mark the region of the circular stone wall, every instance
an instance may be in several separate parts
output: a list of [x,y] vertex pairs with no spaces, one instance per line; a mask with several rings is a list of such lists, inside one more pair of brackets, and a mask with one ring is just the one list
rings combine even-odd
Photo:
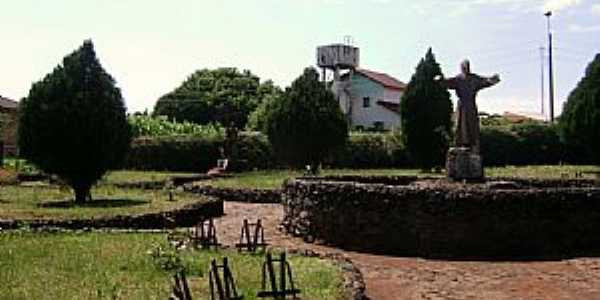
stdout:
[[347,177],[302,178],[286,181],[283,192],[284,216],[283,226],[292,234],[353,250],[402,255],[434,257],[474,257],[567,255],[583,251],[600,250],[600,188],[597,182],[586,180],[550,180],[496,179],[477,184],[452,183],[444,179],[418,179],[414,177]]

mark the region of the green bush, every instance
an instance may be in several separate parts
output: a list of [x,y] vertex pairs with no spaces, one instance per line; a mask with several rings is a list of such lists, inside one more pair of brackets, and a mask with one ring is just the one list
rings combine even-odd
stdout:
[[501,126],[485,126],[481,128],[480,135],[480,143],[482,159],[485,166],[500,165],[514,164],[513,157],[517,155],[518,149],[517,151],[518,137],[512,132],[511,132],[509,127]]
[[385,134],[381,133],[354,133],[349,136],[349,139],[341,153],[335,156],[335,158],[331,163],[334,167],[349,168],[357,168],[380,167],[390,166],[392,163],[392,158],[387,143]]
[[267,136],[259,132],[242,132],[239,136],[234,146],[233,146],[230,169],[233,171],[243,171],[257,169],[269,169],[277,167],[278,165],[273,153],[272,148],[268,140]]
[[185,137],[144,137],[134,139],[124,167],[130,169],[144,170],[204,172],[215,166],[217,161],[220,157],[220,149],[223,145],[223,140],[187,136]]
[[[184,136],[167,136],[165,137],[142,137],[134,139],[126,163],[124,167],[130,169],[193,172],[204,172],[216,166],[217,160],[221,158],[221,149],[224,145],[224,137]],[[273,153],[267,138],[265,134],[242,132],[233,148],[233,152],[230,158],[228,170],[233,171],[243,171],[255,169],[266,169],[276,167],[277,163],[273,158]]]
[[[481,131],[481,149],[485,166],[510,165],[574,163],[585,162],[583,154],[559,141],[556,126],[540,124],[520,124],[509,126],[482,126]],[[171,137],[143,137],[135,139],[125,167],[136,169],[203,172],[215,166],[224,142],[223,137],[211,138],[196,136],[175,136]],[[400,168],[417,166],[408,157],[407,151],[403,145],[398,132],[376,133],[362,133],[354,132],[349,135],[349,139],[344,148],[330,156],[324,163],[327,167],[340,168]],[[282,167],[282,163],[275,158],[272,148],[265,134],[257,132],[241,132],[233,148],[229,167],[230,171],[244,171],[256,169],[270,169]]]
[[377,168],[404,167],[410,166],[406,150],[400,142],[395,133],[371,133],[355,132],[349,135],[349,139],[343,150],[336,154],[327,163],[330,167],[345,168]]
[[513,125],[512,130],[518,137],[519,153],[514,155],[520,160],[514,164],[531,164],[535,165],[546,164],[555,164],[567,158],[563,156],[563,146],[560,141],[558,129],[555,125],[543,124],[526,124]]
[[560,142],[557,126],[545,124],[526,123],[507,126],[483,126],[481,130],[481,150],[484,164],[488,166],[495,165],[525,165],[548,164],[556,164],[562,162],[572,162],[567,154],[565,145]]
[[149,137],[172,136],[182,135],[195,136],[200,136],[214,138],[220,138],[224,136],[224,130],[221,126],[214,124],[204,125],[200,125],[186,121],[180,122],[169,121],[166,116],[162,116],[154,117],[142,115],[132,115],[127,118],[132,130],[133,137],[140,137],[144,136]]

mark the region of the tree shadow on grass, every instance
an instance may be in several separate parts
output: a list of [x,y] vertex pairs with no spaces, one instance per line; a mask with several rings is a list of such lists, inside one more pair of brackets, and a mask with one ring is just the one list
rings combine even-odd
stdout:
[[38,207],[49,208],[107,208],[126,207],[143,205],[149,203],[149,201],[137,199],[95,199],[82,203],[77,203],[73,200],[69,199],[70,200],[49,201],[38,204]]

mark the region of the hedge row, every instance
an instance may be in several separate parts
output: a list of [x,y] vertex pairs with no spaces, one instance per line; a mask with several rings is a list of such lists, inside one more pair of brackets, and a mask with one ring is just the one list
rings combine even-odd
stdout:
[[222,145],[222,141],[215,139],[206,139],[199,137],[143,137],[134,139],[124,167],[128,169],[151,170],[188,171],[203,172],[215,166],[216,162],[219,157],[219,149]]
[[[221,149],[224,145],[224,138],[210,138],[187,136],[174,136],[172,137],[145,137],[137,138],[132,142],[132,146],[124,167],[128,169],[181,171],[204,172],[216,166],[216,162],[221,156]],[[277,163],[272,159],[273,155],[268,140],[264,135],[257,133],[242,133],[232,150],[232,157],[230,161],[229,169],[235,171],[242,171],[256,169],[266,169],[276,167]]]
[[531,165],[569,163],[573,164],[588,163],[595,163],[592,159],[583,154],[583,151],[565,143],[560,139],[557,125],[535,124],[521,124],[509,126],[488,126],[482,127],[481,134],[481,148],[484,164],[489,166],[498,165]]
[[[557,127],[543,124],[522,124],[509,126],[483,126],[481,132],[481,147],[485,166],[506,165],[574,163],[593,163],[593,161],[583,155],[581,151],[563,143],[559,137]],[[187,171],[203,172],[215,166],[224,142],[222,138],[207,139],[202,137],[156,137],[154,138],[139,138],[134,141],[125,167],[133,169],[154,170]],[[341,168],[411,167],[411,161],[400,141],[397,133],[352,133],[343,151],[329,158],[325,163],[328,167]],[[230,162],[230,169],[236,171],[276,168],[282,166],[276,159],[266,136],[260,133],[242,133],[232,151]]]
[[396,167],[405,167],[410,166],[410,162],[405,151],[404,147],[400,144],[399,139],[394,133],[352,133],[344,150],[340,153],[333,156],[327,163],[330,167],[345,168],[373,168]]

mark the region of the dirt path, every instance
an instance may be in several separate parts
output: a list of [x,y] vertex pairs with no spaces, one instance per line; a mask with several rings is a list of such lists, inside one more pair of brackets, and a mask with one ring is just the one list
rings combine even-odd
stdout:
[[277,229],[283,215],[282,207],[278,204],[254,204],[225,202],[225,216],[216,220],[217,232],[222,243],[229,245],[235,244],[239,238],[241,224],[244,218],[251,220],[261,218],[265,227],[265,234],[269,243],[276,247],[307,249],[324,252],[338,252],[348,256],[362,272],[367,286],[367,295],[374,300],[443,300],[473,299],[500,300],[546,300],[563,299],[594,300],[600,299],[600,258],[581,258],[558,261],[532,262],[475,262],[430,260],[415,258],[391,257],[344,251],[340,249],[305,243],[300,239],[289,237]]

